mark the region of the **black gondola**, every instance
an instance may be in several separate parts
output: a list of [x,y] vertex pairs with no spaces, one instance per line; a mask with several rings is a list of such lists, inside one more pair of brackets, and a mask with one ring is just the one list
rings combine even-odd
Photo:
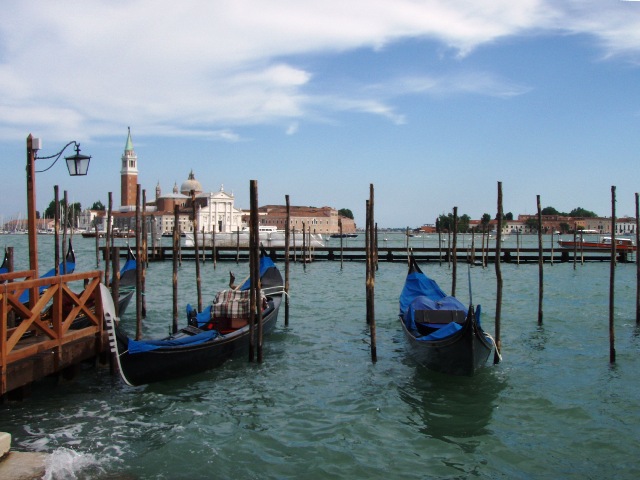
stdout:
[[457,299],[444,293],[435,281],[426,276],[419,268],[414,257],[410,254],[408,274],[400,298],[400,322],[407,340],[407,348],[414,359],[423,366],[432,370],[451,375],[473,375],[477,369],[485,364],[494,346],[494,341],[480,326],[481,307],[477,306],[474,312],[472,304],[468,308]]
[[7,248],[5,246],[4,258],[3,262],[0,266],[0,274],[7,273],[8,273],[9,269],[9,261]]
[[[244,321],[235,315],[228,317],[218,316],[217,304],[213,305],[213,315],[200,323],[194,318],[190,320],[189,325],[170,336],[161,340],[136,341],[129,338],[114,320],[113,305],[105,287],[101,287],[103,291],[103,304],[111,348],[116,357],[122,378],[128,385],[140,385],[185,376],[210,369],[218,366],[237,353],[245,351],[249,344],[249,326],[245,317]],[[282,298],[284,282],[279,270],[264,251],[260,261],[261,290],[264,295],[264,308],[262,312],[263,333],[268,334],[275,326]],[[225,297],[228,303],[224,307],[224,311],[236,310],[229,298],[235,294],[248,296],[249,280],[238,289],[221,291],[216,297]]]

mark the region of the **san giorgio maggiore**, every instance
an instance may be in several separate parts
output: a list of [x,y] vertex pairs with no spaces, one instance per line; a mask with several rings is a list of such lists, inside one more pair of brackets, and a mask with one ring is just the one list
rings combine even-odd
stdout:
[[[155,196],[152,200],[141,198],[145,206],[143,216],[149,228],[159,235],[168,235],[173,233],[177,209],[180,232],[193,234],[193,224],[191,220],[195,206],[198,233],[232,234],[247,228],[249,212],[234,207],[234,195],[225,190],[223,185],[217,192],[204,192],[192,169],[186,179],[178,189],[177,182],[170,193],[163,195],[159,182],[155,188]],[[135,230],[135,223],[138,177],[138,158],[135,152],[130,128],[121,160],[121,198],[120,207],[112,212],[112,227],[121,231]],[[290,206],[290,229],[300,231],[304,225],[309,232],[320,235],[339,232],[339,219],[344,233],[353,233],[356,228],[354,220],[339,215],[336,209],[329,207],[308,207]],[[259,208],[260,228],[266,230],[284,230],[286,222],[286,208],[280,205],[267,205]],[[79,219],[79,228],[92,232],[97,224],[100,231],[106,230],[106,211],[84,210]]]

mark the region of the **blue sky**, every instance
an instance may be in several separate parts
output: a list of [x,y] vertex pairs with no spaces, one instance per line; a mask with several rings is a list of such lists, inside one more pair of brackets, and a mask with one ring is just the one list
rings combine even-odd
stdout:
[[[186,179],[191,169],[206,191],[233,191],[238,208],[249,208],[249,180],[258,179],[259,204],[283,204],[287,193],[293,205],[331,206],[353,210],[358,226],[364,226],[364,210],[371,182],[375,188],[376,221],[380,227],[420,226],[455,207],[476,219],[484,213],[495,215],[498,180],[503,184],[505,212],[536,213],[536,194],[544,205],[566,212],[580,206],[603,216],[611,215],[611,186],[616,186],[618,216],[635,215],[635,194],[640,187],[640,2],[615,0],[429,1],[392,0],[308,1],[130,1],[5,2],[0,20],[0,158],[3,183],[0,216],[4,221],[26,214],[25,143],[29,132],[43,140],[42,156],[55,153],[74,139],[92,159],[88,177],[69,178],[63,162],[37,175],[37,209],[43,211],[53,197],[53,184],[68,192],[70,200],[88,207],[97,199],[106,204],[109,190],[119,206],[120,160],[130,125],[139,164],[139,181],[151,199],[158,181],[164,193]],[[36,162],[39,170],[49,166],[44,160]]]

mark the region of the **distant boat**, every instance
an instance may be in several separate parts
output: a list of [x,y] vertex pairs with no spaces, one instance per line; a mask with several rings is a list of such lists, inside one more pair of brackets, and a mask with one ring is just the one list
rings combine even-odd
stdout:
[[330,234],[330,238],[355,238],[359,235],[356,233],[345,233],[341,234]]
[[[570,249],[579,249],[585,251],[610,251],[612,246],[612,238],[609,236],[604,236],[595,241],[590,241],[579,238],[577,241],[559,240],[558,243],[561,248]],[[627,252],[632,252],[636,251],[636,246],[631,238],[615,238],[615,247],[616,251]]]

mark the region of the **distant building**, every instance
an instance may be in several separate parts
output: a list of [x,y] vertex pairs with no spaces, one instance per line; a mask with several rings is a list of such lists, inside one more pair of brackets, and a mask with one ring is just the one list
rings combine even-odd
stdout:
[[[231,233],[246,227],[249,213],[235,207],[235,196],[222,187],[216,192],[204,192],[201,184],[195,177],[194,172],[190,171],[188,177],[179,187],[175,182],[171,193],[163,195],[159,181],[155,188],[155,197],[151,200],[147,200],[142,212],[149,232],[154,232],[158,235],[171,233],[174,229],[176,206],[178,210],[178,221],[181,232],[189,233],[193,232],[193,203],[191,194],[193,190],[195,198],[195,213],[199,232]],[[127,137],[121,160],[121,206],[112,212],[112,228],[122,231],[134,230],[137,198],[138,172],[138,158],[135,152],[130,128],[128,128]],[[343,233],[355,233],[356,227],[354,220],[340,215],[336,209],[329,207],[301,207],[291,206],[290,210],[291,214],[290,228],[300,231],[304,226],[313,233],[324,234],[338,233],[340,230],[338,221],[341,220]],[[259,209],[260,225],[275,226],[279,229],[284,229],[286,218],[286,206],[267,205]],[[96,223],[101,231],[106,230],[106,211],[85,210],[80,215],[80,227],[84,230],[94,230]]]
[[[355,233],[356,229],[356,225],[354,220],[340,215],[337,210],[331,207],[320,207],[290,206],[290,215],[289,228],[292,230],[301,231],[303,227],[308,230],[311,229],[311,233],[322,234],[331,234],[340,232],[339,221],[342,220],[342,233]],[[259,208],[259,225],[264,226],[274,226],[281,230],[285,230],[287,214],[286,206],[282,205],[268,205]]]
[[131,135],[130,127],[129,126],[127,139],[124,152],[121,158],[121,204],[120,211],[135,211],[136,206],[138,177],[137,156],[134,150]]

